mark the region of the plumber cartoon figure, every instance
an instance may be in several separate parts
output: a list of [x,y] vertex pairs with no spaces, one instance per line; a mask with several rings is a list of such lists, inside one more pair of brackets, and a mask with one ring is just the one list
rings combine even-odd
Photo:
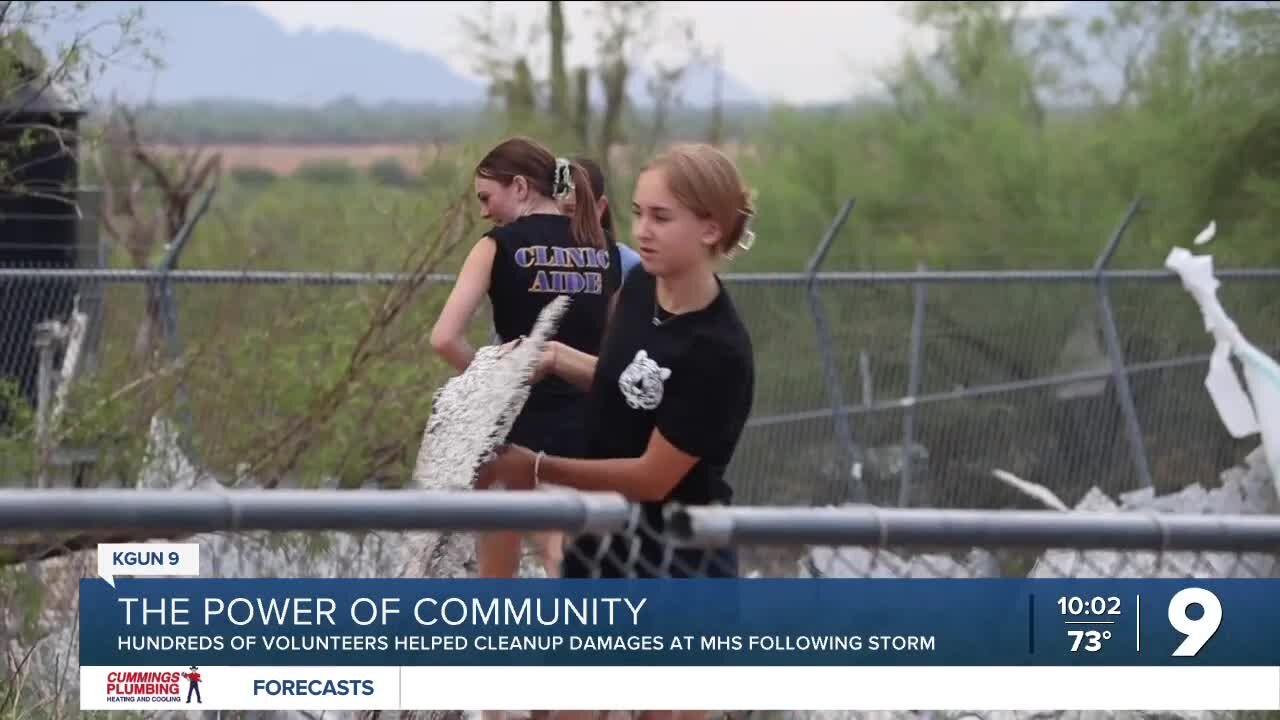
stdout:
[[190,672],[182,673],[183,677],[188,679],[189,683],[189,688],[186,701],[189,705],[193,692],[198,704],[202,704],[202,698],[200,693],[199,684],[201,680],[201,675],[198,671],[198,666],[190,666]]

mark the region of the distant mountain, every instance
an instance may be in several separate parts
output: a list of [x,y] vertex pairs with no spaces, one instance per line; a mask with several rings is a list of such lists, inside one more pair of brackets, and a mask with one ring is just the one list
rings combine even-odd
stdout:
[[[364,33],[347,31],[289,31],[253,6],[198,0],[181,3],[112,1],[91,3],[74,28],[52,27],[37,36],[43,46],[71,40],[70,33],[142,6],[146,31],[163,33],[163,40],[150,42],[166,66],[160,69],[113,66],[94,82],[94,98],[106,99],[114,95],[131,102],[150,101],[161,104],[209,100],[227,100],[317,107],[341,99],[367,104],[400,103],[453,105],[481,102],[486,90],[482,84],[453,70],[446,62],[431,53],[408,50]],[[715,69],[696,66],[682,84],[684,102],[698,107],[710,104]],[[722,90],[726,103],[754,103],[755,95],[738,80],[725,76]],[[629,88],[634,103],[648,105],[645,77],[634,77]],[[110,43],[114,39],[103,33],[94,33],[95,43]],[[599,99],[598,83],[593,83],[593,98]]]
[[[317,106],[344,96],[371,104],[386,101],[465,103],[483,98],[483,87],[451,69],[443,60],[426,53],[409,51],[364,34],[340,31],[287,33],[275,20],[252,7],[199,0],[185,2],[103,2],[91,4],[75,29],[51,28],[47,37],[64,43],[71,39],[66,34],[142,6],[146,31],[163,33],[163,39],[149,41],[166,66],[159,70],[114,66],[95,82],[94,95],[103,99],[115,94],[130,101],[183,102],[198,100],[234,100]],[[103,33],[101,43],[112,39]]]

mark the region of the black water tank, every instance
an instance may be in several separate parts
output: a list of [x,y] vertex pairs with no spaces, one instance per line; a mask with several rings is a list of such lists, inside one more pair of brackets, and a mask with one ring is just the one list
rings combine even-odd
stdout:
[[[0,212],[0,268],[70,268],[76,265],[79,220],[76,207],[79,181],[79,167],[76,137],[83,111],[73,105],[57,87],[33,78],[22,91],[5,93],[0,103]],[[76,284],[68,280],[42,281],[0,279],[0,383],[14,383],[34,407],[38,360],[33,343],[35,325],[49,319],[67,320],[74,303]],[[0,426],[6,423],[8,412],[0,401]]]

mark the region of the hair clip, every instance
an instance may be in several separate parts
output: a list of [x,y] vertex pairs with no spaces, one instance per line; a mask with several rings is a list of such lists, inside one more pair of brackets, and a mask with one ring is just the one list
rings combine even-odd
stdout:
[[574,194],[575,186],[572,176],[572,167],[570,161],[564,158],[557,158],[553,179],[553,195],[555,199],[562,200],[570,197]]
[[744,211],[740,211],[748,217],[741,235],[734,248],[727,254],[730,259],[736,258],[737,256],[750,250],[754,244],[756,239],[756,235],[751,225],[755,218],[754,213]]

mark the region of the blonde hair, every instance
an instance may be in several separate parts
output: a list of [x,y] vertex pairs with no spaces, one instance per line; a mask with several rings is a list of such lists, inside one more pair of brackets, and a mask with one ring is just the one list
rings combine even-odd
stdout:
[[668,191],[684,206],[700,218],[712,220],[718,224],[723,233],[717,249],[731,257],[750,248],[755,236],[748,226],[755,215],[752,191],[746,187],[736,166],[725,154],[711,145],[699,143],[686,143],[673,146],[644,165],[641,171],[663,169]]

